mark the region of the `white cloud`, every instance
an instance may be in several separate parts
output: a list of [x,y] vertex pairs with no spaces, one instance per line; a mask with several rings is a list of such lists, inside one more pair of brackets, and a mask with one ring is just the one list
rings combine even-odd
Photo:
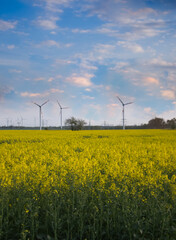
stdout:
[[129,45],[128,48],[134,52],[137,53],[143,53],[144,51],[142,47],[143,46],[141,46],[137,44],[132,44],[134,45]]
[[57,75],[56,78],[59,79],[63,78],[62,75]]
[[129,67],[129,63],[127,62],[117,62],[115,66],[112,68],[110,69],[113,70],[118,70],[119,68],[119,70],[124,68]]
[[75,33],[90,33],[92,31],[89,29],[81,29],[75,28],[77,29],[72,29],[72,32]]
[[1,19],[0,20],[0,30],[3,31],[8,31],[6,30],[14,29],[16,27],[17,23],[17,21],[5,21]]
[[111,36],[117,36],[117,35],[119,32],[119,30],[117,29],[115,24],[111,25],[113,24],[106,24],[102,25],[99,29],[98,27],[95,31],[95,33],[105,34]]
[[11,50],[15,48],[15,45],[8,45],[7,48]]
[[107,107],[110,108],[119,107],[119,104],[113,103],[112,104],[108,104]]
[[39,77],[34,79],[36,81],[42,81],[46,79],[43,77]]
[[115,48],[115,46],[110,44],[97,44],[94,48],[96,51],[97,49],[97,52],[104,54],[109,54],[109,52],[114,50]]
[[82,98],[84,99],[88,99],[92,100],[96,98],[92,96],[83,95]]
[[107,86],[109,85],[105,86],[105,88],[108,92],[109,91],[111,90],[111,86]]
[[144,108],[144,112],[149,113],[151,113],[152,110],[151,107],[146,107],[148,108]]
[[176,68],[175,70],[173,66],[173,72],[171,69],[168,73],[168,80],[172,82],[175,82],[176,76]]
[[117,25],[115,24],[111,24],[107,23],[109,24],[104,24],[101,26],[95,29],[78,29],[80,28],[72,29],[73,34],[74,33],[87,34],[89,33],[94,34],[102,34],[112,36],[118,36],[119,30],[117,29]]
[[[151,70],[151,66],[145,64],[145,66],[142,62],[140,63],[135,63],[135,67],[134,69],[134,64],[132,64],[124,62],[118,62],[115,67],[110,68],[111,70],[115,70],[116,72],[121,74],[124,78],[129,80],[132,83],[137,86],[141,86],[146,87],[147,92],[149,89],[151,93],[152,92],[155,92],[156,94],[156,90],[160,87],[160,83],[159,79],[161,78],[161,83],[163,80],[163,79],[160,73],[159,75],[156,70]],[[151,76],[149,75],[148,77],[148,73],[151,72],[152,72]]]
[[86,68],[94,70],[97,70],[97,67],[95,66],[97,63],[105,65],[108,63],[106,62],[110,60],[109,59],[117,58],[116,51],[116,46],[111,44],[95,44],[92,51],[90,51],[88,55],[82,56],[78,56],[81,60],[81,64]]
[[89,92],[93,91],[89,88],[86,88],[85,91]]
[[35,46],[38,47],[44,47],[42,46],[47,47],[45,46],[50,47],[60,47],[60,44],[57,42],[53,40],[46,40],[48,41],[44,41],[37,45]]
[[175,118],[176,109],[175,111],[175,109],[173,110],[166,111],[160,114],[159,117],[164,118],[162,119],[169,120]]
[[100,112],[102,108],[101,105],[97,104],[90,104],[89,106],[94,109],[98,112]]
[[58,64],[63,64],[64,65],[76,63],[70,60],[60,59],[56,59],[55,63]]
[[[135,40],[141,39],[154,37],[161,34],[166,32],[166,30],[164,27],[164,21],[160,20],[161,21],[157,20],[154,19],[149,21],[147,20],[137,20],[133,18],[129,18],[126,16],[119,18],[118,25],[114,24],[104,24],[96,29],[73,29],[72,32],[75,33],[80,33],[85,34],[89,33],[96,34],[102,34],[114,37],[116,37],[119,39],[134,41]],[[120,30],[123,29],[123,31]]]
[[142,39],[154,37],[162,33],[163,33],[163,31],[155,29],[149,28],[143,28],[143,26],[142,26],[139,28],[132,29],[123,33],[116,34],[118,35],[116,36],[120,39],[124,40],[128,40],[132,41]]
[[44,97],[48,96],[52,94],[59,93],[63,93],[64,91],[59,89],[51,88],[53,89],[49,89],[49,90],[42,93],[38,93],[26,92],[28,91],[24,92],[22,92],[19,94],[23,97],[35,98],[36,97]]
[[12,33],[17,34],[23,36],[29,36],[30,34],[25,32],[17,31],[13,30]]
[[150,60],[150,64],[156,66],[160,67],[175,68],[176,66],[176,62],[168,62],[160,58],[155,58]]
[[161,94],[165,99],[171,100],[174,100],[175,98],[175,92],[172,90],[163,90],[162,89]]
[[23,97],[39,97],[44,96],[40,93],[33,93],[27,92],[23,92],[19,94]]
[[38,25],[47,30],[53,30],[57,29],[57,26],[56,21],[59,19],[55,17],[48,19],[41,19],[39,18],[36,22]]
[[84,73],[86,74],[82,74],[81,76],[76,74],[72,74],[72,76],[67,78],[66,81],[71,83],[79,87],[89,87],[93,85],[92,81],[91,83],[91,78],[95,77],[94,76],[93,74]]
[[153,77],[145,77],[144,80],[145,83],[148,84],[152,84],[159,85],[159,80]]
[[47,9],[46,10],[53,12],[61,13],[62,12],[62,8],[64,7],[68,7],[73,0],[42,0],[41,3],[43,2],[44,4],[45,2],[45,6],[43,6]]
[[143,7],[143,2],[138,1],[137,10],[136,9],[136,4],[131,5],[129,0],[122,1],[108,0],[110,1],[104,0],[99,0],[95,1],[90,1],[87,5],[82,7],[82,10],[89,12],[89,15],[97,15],[100,19],[118,24],[118,27],[123,28],[123,34],[118,34],[117,29],[113,28],[110,26],[100,29],[99,32],[105,34],[117,36],[126,39],[139,39],[147,37],[152,37],[164,32],[164,29],[166,25],[165,21],[162,18],[162,14],[155,10],[147,7]]
[[63,46],[67,48],[69,48],[74,44],[70,43],[65,44]]
[[136,32],[136,38],[141,38],[150,37],[154,37],[162,33],[164,33],[164,31],[156,29],[148,28],[144,28],[146,29],[140,29],[137,31]]
[[130,50],[135,53],[143,53],[144,51],[142,47],[142,46],[139,45],[135,43],[129,42],[119,41],[117,44],[121,46]]
[[9,72],[18,73],[22,73],[22,71],[20,70],[14,69],[10,69]]
[[48,82],[52,82],[54,79],[55,78],[51,77],[48,79]]
[[49,93],[63,93],[65,91],[58,89],[53,88],[49,90]]
[[145,109],[144,107],[144,113],[146,113],[150,118],[154,118],[156,116],[156,112],[150,107],[146,107]]
[[82,60],[82,61],[80,65],[81,68],[92,70],[96,70],[99,69],[95,66],[89,63],[87,63],[89,62],[83,59]]
[[157,15],[157,13],[154,9],[150,8],[141,8],[136,11],[128,11],[128,14],[132,16],[133,17],[140,19],[142,19],[148,17],[148,15],[152,14]]

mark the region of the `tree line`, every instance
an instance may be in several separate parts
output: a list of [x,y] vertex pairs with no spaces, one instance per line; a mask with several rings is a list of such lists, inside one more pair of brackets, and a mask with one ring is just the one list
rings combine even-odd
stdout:
[[166,120],[166,121],[162,118],[154,117],[156,118],[154,118],[150,120],[148,120],[150,121],[146,124],[141,125],[145,128],[154,129],[176,129],[176,118],[170,119],[171,120]]
[[[160,118],[156,117],[150,120],[149,120],[147,124],[142,124],[139,126],[132,126],[126,127],[131,129],[133,128],[138,129],[136,128],[147,129],[176,129],[176,118],[171,119],[166,121],[162,118]],[[68,128],[69,126],[72,131],[76,130],[80,130],[84,129],[86,124],[87,124],[86,121],[85,121],[81,119],[76,119],[75,117],[71,117],[71,118],[66,119],[65,124]],[[93,129],[94,129],[93,126],[90,128]],[[114,128],[116,128],[115,126]]]
[[[108,125],[104,126],[100,125],[95,125],[93,126],[87,125],[86,121],[82,119],[78,119],[74,117],[69,117],[71,118],[66,119],[64,129],[67,130],[71,129],[72,131],[85,129],[89,130],[108,129],[122,129],[122,126],[120,125],[112,126],[114,125]],[[126,129],[176,129],[176,118],[171,119],[166,121],[162,118],[161,118],[156,117],[150,120],[149,120],[147,124],[135,125],[126,125]],[[2,126],[1,125],[0,130],[5,129],[38,129],[38,127],[10,126]],[[54,126],[50,126],[48,127],[44,127],[45,130],[56,130],[60,129],[60,127]]]

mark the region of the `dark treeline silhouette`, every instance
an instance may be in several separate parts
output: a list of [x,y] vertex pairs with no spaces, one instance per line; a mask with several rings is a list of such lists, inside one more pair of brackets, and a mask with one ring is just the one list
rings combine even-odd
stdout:
[[[103,126],[101,125],[86,125],[86,123],[85,121],[81,119],[77,119],[73,117],[70,117],[72,118],[66,119],[65,124],[67,126],[63,126],[63,130],[99,130],[118,129],[122,129],[122,125],[116,125],[118,126],[110,125]],[[166,121],[162,118],[161,118],[156,117],[150,120],[149,120],[147,124],[135,125],[128,125],[124,127],[127,129],[176,129],[176,118],[171,119]],[[20,126],[16,126],[10,125],[12,126],[1,126],[0,129],[2,130],[6,130],[6,129],[10,130],[11,129],[16,130],[20,130],[24,129],[29,130],[37,130],[40,128],[38,127],[30,127]],[[58,130],[62,129],[60,127],[52,126],[47,127],[43,126],[43,130]]]
[[166,120],[166,122],[163,118],[159,118],[155,117],[155,118],[150,120],[148,123],[149,124],[145,124],[143,125],[147,127],[145,128],[154,129],[175,129],[176,127],[176,118],[170,119],[172,120]]
[[75,130],[82,130],[86,124],[87,123],[83,120],[81,119],[77,119],[74,117],[70,117],[72,118],[66,119],[65,124],[66,126],[70,126],[70,127],[72,131]]

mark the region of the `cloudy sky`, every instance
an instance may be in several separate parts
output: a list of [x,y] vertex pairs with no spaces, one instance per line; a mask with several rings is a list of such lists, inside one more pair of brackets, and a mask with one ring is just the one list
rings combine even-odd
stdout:
[[59,107],[57,101],[63,106],[70,107],[63,111],[63,119],[73,116],[84,119],[92,124],[112,124],[117,125],[122,124],[122,110],[121,105],[116,96],[118,95],[124,102],[134,102],[133,104],[126,106],[126,125],[145,123],[154,116],[169,119],[176,117],[176,1],[170,0],[60,0],[2,0],[0,10],[0,125],[21,124],[31,126],[38,126],[38,107],[33,102],[41,104],[47,100],[50,101],[41,109],[45,125],[60,125]]

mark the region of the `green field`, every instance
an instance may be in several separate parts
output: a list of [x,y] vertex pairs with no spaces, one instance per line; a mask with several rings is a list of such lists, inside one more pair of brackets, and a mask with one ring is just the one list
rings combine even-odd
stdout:
[[29,131],[0,131],[0,239],[13,240],[25,240],[29,239],[48,240],[56,239],[60,240],[110,240],[150,239],[176,240],[176,131],[166,130],[130,130],[74,131]]

